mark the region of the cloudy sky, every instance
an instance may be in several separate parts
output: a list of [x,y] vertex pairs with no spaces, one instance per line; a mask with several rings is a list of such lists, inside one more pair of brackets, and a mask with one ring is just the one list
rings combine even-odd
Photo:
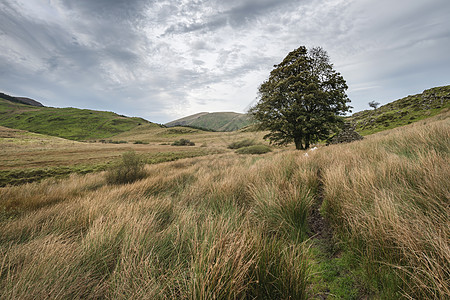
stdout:
[[279,63],[291,51],[302,45],[309,47],[321,46],[328,52],[336,70],[343,74],[349,86],[348,93],[355,111],[369,108],[367,103],[372,100],[384,103],[437,86],[450,84],[450,0],[177,0],[0,0],[0,91],[13,95],[33,98],[48,106],[86,108],[111,111],[131,116],[139,116],[158,123],[164,123],[186,115],[204,111],[228,111],[243,112],[255,101],[258,86],[267,78],[274,64]]

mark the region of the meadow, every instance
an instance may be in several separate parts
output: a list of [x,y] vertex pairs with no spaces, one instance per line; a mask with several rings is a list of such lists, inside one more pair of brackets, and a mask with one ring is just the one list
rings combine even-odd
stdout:
[[[244,138],[260,139],[260,133],[232,133],[228,136],[215,133],[171,131],[162,128],[150,135],[143,130],[139,136],[125,133],[119,138],[131,142],[137,139],[150,143],[117,145],[94,143],[68,148],[114,150],[115,155],[131,149],[145,156],[152,146],[173,150],[172,146],[159,144],[186,136],[196,142],[194,149],[220,149],[222,153],[145,165],[145,177],[129,184],[110,184],[106,179],[109,171],[103,171],[0,188],[0,299],[99,299],[402,299],[448,299],[450,295],[450,202],[450,155],[450,115],[448,111],[434,117],[402,127],[367,136],[364,140],[348,144],[323,146],[307,153],[287,147],[262,155],[239,155],[225,146]],[[81,150],[71,156],[83,155]]]

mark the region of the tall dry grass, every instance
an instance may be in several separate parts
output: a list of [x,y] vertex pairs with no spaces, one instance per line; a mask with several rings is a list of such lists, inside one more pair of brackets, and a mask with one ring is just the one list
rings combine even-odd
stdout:
[[386,298],[401,297],[416,299],[448,299],[450,295],[450,167],[450,119],[441,117],[432,120],[368,137],[365,141],[323,149],[313,159],[322,166],[325,199],[323,210],[332,222],[342,241],[359,256],[366,270],[367,281],[374,282]]
[[120,185],[107,185],[104,173],[74,176],[66,180],[50,181],[0,189],[0,197],[4,218],[0,218],[0,299],[56,299],[89,298],[126,299],[241,299],[248,298],[307,299],[308,266],[305,224],[314,186],[314,170],[305,170],[299,167],[308,161],[292,152],[256,158],[239,157],[233,154],[219,155],[212,158],[196,158],[146,167],[147,178],[132,183]]
[[21,186],[0,188],[0,299],[71,299],[75,298],[144,299],[306,299],[311,296],[308,285],[311,275],[307,219],[312,204],[323,190],[323,212],[335,230],[336,237],[347,251],[353,252],[364,271],[361,279],[366,282],[370,295],[387,298],[445,299],[449,297],[450,260],[449,151],[449,118],[441,116],[415,125],[375,135],[356,143],[319,148],[306,156],[296,151],[280,151],[255,157],[239,156],[232,153],[146,166],[146,178],[128,184],[108,185],[104,172],[57,181],[50,180]]

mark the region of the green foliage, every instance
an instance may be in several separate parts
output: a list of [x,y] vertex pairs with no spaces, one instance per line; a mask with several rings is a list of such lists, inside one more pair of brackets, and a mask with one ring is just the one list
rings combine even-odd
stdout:
[[150,143],[140,140],[138,140],[133,143],[135,144],[148,144]]
[[170,145],[175,146],[195,146],[195,143],[190,141],[189,139],[183,139],[182,137],[182,139],[175,141]]
[[138,155],[134,152],[127,152],[122,155],[122,159],[120,163],[111,168],[108,172],[106,178],[108,183],[113,184],[124,184],[133,182],[143,178],[147,175],[144,169],[145,164],[141,156]]
[[12,102],[0,99],[0,125],[12,128],[20,129],[43,134],[60,137],[73,140],[102,139],[130,130],[140,125],[150,123],[143,119],[120,116],[112,112],[98,111],[83,109],[67,108],[36,107]]
[[251,139],[244,139],[239,141],[230,143],[228,146],[229,149],[237,149],[254,145],[255,143],[255,141]]
[[267,153],[272,151],[272,150],[269,146],[263,145],[252,145],[254,146],[243,147],[236,150],[236,153],[241,154],[262,154]]
[[288,54],[284,60],[271,71],[269,79],[262,84],[259,89],[259,102],[250,110],[250,114],[260,123],[260,127],[271,132],[264,137],[276,144],[286,144],[294,141],[297,149],[308,149],[311,143],[326,139],[332,131],[336,129],[337,125],[342,123],[341,116],[351,108],[346,104],[350,101],[345,93],[348,87],[343,77],[333,69],[326,51],[321,48],[313,48],[308,51],[306,47],[302,46]]

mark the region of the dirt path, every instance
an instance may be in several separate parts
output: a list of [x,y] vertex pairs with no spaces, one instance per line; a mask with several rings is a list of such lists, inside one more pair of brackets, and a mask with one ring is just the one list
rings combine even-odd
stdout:
[[317,174],[318,180],[319,180],[316,200],[313,205],[311,211],[308,222],[309,227],[311,231],[311,239],[315,242],[321,241],[319,243],[315,243],[322,247],[326,245],[328,249],[320,249],[330,254],[335,254],[334,244],[333,239],[333,231],[327,220],[320,214],[320,209],[322,205],[324,198],[324,191],[321,172],[320,169]]
[[310,238],[312,242],[313,254],[313,260],[316,265],[314,273],[315,278],[312,282],[312,298],[321,300],[326,299],[368,299],[368,295],[362,290],[355,277],[352,271],[352,267],[342,260],[343,252],[337,244],[334,238],[333,228],[325,218],[319,213],[324,200],[324,186],[320,169],[317,174],[319,182],[316,199],[311,210],[308,221],[310,230]]

